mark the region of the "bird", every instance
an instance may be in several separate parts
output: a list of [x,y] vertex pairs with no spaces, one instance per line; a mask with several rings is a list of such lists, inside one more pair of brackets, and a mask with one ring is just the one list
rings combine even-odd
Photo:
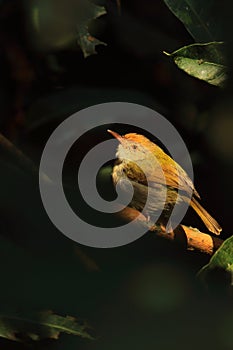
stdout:
[[119,141],[119,144],[116,151],[116,157],[117,161],[113,167],[112,178],[114,185],[118,185],[123,192],[130,192],[129,182],[133,186],[134,194],[132,199],[128,206],[141,212],[143,209],[147,200],[148,192],[148,188],[150,191],[150,197],[146,208],[148,217],[153,218],[157,212],[163,210],[159,220],[162,222],[167,222],[176,203],[181,206],[188,203],[198,215],[210,232],[219,235],[222,229],[218,222],[207,212],[199,202],[201,197],[194,186],[193,182],[183,168],[157,145],[144,136],[136,133],[129,133],[124,135],[120,135],[112,130],[107,130],[111,135]]

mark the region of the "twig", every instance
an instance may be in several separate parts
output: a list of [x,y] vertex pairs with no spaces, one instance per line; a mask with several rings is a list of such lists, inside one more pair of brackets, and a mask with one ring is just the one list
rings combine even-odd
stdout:
[[[13,163],[19,166],[21,169],[26,171],[35,177],[35,176],[38,178],[39,169],[38,168],[30,158],[29,158],[20,150],[8,139],[2,134],[0,132],[0,151],[8,156],[12,159]],[[46,174],[42,174],[43,178],[46,182],[52,183],[52,182]]]
[[156,233],[160,237],[176,242],[185,246],[187,250],[197,250],[204,253],[211,255],[220,247],[223,242],[221,238],[214,237],[209,234],[201,232],[197,228],[188,227],[184,225],[178,225],[176,229],[170,232],[166,232],[165,226],[161,224],[157,224],[155,225],[148,221],[146,217],[136,210],[128,207],[127,207],[118,214],[123,220],[129,221],[137,219],[137,222],[147,227],[148,231],[152,231]]
[[116,0],[117,8],[118,10],[118,14],[121,15],[121,0]]
[[100,272],[100,268],[94,260],[89,256],[79,247],[75,247],[75,253],[77,257],[78,257],[80,261],[89,273],[90,272]]

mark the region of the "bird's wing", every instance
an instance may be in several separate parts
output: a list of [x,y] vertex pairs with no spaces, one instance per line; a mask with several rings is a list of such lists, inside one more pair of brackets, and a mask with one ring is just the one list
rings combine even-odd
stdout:
[[150,185],[151,187],[155,187],[159,184],[166,185],[176,189],[179,189],[191,195],[193,194],[199,198],[200,197],[193,184],[193,183],[185,171],[177,164],[172,160],[168,163],[159,165],[157,162],[147,161],[150,163],[145,165],[145,158],[142,163],[143,169],[149,169],[149,171],[143,173],[142,169],[139,162],[136,168],[134,163],[133,167],[131,162],[128,163],[128,168],[127,175],[129,179],[134,180],[137,178],[137,182],[141,183],[145,185]]
[[148,176],[148,181],[150,182],[151,186],[153,186],[153,182],[162,181],[164,184],[164,180],[166,181],[166,185],[170,186],[176,189],[178,189],[184,191],[189,194],[193,194],[199,198],[200,198],[200,196],[196,190],[192,181],[185,171],[177,164],[174,161],[167,163],[164,165],[162,165],[162,169],[164,174],[162,177],[157,175],[153,175],[157,172],[151,172]]

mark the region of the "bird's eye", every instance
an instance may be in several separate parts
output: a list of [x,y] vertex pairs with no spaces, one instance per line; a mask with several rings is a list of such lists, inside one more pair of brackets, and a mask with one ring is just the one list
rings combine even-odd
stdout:
[[133,145],[133,149],[137,149],[137,145]]

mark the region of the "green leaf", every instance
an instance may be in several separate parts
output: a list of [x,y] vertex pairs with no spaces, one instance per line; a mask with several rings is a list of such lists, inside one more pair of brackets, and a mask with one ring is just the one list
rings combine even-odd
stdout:
[[172,58],[178,67],[183,70],[188,74],[201,80],[203,80],[213,85],[222,87],[225,83],[227,78],[227,70],[223,53],[223,42],[212,42],[202,44],[198,43],[186,46],[179,49],[170,54],[163,52],[167,55]]
[[93,339],[91,335],[88,334],[86,330],[86,326],[77,322],[75,318],[68,316],[64,317],[56,315],[49,311],[36,314],[22,315],[16,315],[12,314],[8,315],[0,315],[0,337],[15,341],[22,341],[27,339],[36,341],[47,338],[54,339],[58,339],[60,333],[66,333],[82,337],[88,339]]
[[182,21],[186,28],[195,40],[195,41],[199,42],[218,41],[223,40],[225,37],[224,33],[226,32],[226,17],[223,12],[224,8],[224,4],[214,0],[202,1],[204,0],[164,0],[164,1],[171,11],[177,16],[180,21]]
[[96,45],[106,45],[104,42],[100,41],[94,37],[89,33],[88,26],[90,21],[99,17],[107,13],[103,6],[99,6],[92,3],[88,0],[89,1],[85,1],[85,2],[82,19],[81,18],[77,27],[78,43],[82,50],[85,58],[89,56],[97,53],[95,49]]
[[[71,2],[66,0],[46,0],[48,1],[33,0],[29,1],[23,0],[23,9],[25,18],[26,32],[31,45],[35,50],[50,53],[54,52],[54,51],[77,47],[77,41],[85,57],[96,53],[95,46],[99,44],[104,44],[89,33],[88,28],[90,22],[100,16],[104,15],[106,11],[104,7],[95,5],[91,0],[80,0]],[[95,25],[94,32],[96,27]]]
[[212,257],[207,265],[205,266],[199,271],[198,276],[204,279],[209,272],[213,270],[222,270],[226,271],[232,275],[233,278],[233,236],[232,236],[226,240],[225,241]]

